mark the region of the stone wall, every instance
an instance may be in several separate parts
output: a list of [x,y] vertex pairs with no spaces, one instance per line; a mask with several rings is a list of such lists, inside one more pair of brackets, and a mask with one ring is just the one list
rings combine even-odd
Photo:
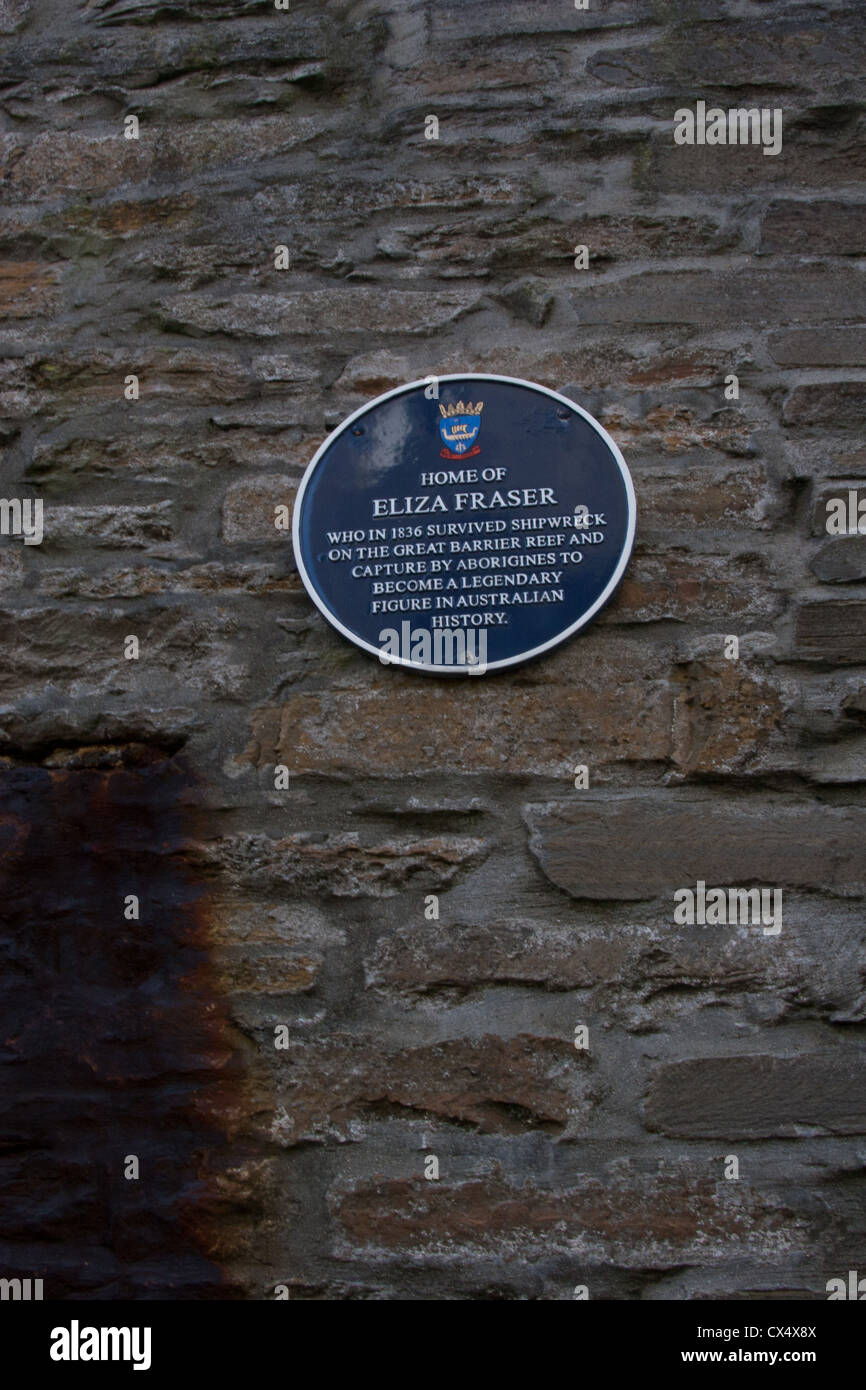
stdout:
[[[1,541],[3,946],[2,1162],[15,1213],[0,1244],[0,1274],[43,1275],[46,1296],[569,1300],[584,1285],[591,1299],[824,1298],[827,1279],[864,1266],[866,541],[826,535],[826,499],[866,492],[864,332],[864,10],[832,0],[588,0],[389,0],[276,6],[256,0],[0,0],[0,280],[3,497],[44,499],[44,542]],[[451,370],[519,375],[564,392],[600,418],[623,449],[638,491],[638,545],[620,592],[593,627],[541,663],[464,684],[386,669],[332,632],[308,599],[275,516],[326,433],[365,400],[404,381]],[[784,928],[675,925],[673,892],[698,882],[783,889]],[[674,145],[674,110],[697,103],[783,110],[784,149]]]

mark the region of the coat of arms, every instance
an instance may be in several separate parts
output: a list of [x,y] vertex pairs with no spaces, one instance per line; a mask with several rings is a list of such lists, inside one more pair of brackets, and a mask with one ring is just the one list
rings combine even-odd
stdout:
[[458,401],[456,405],[452,403],[447,406],[439,405],[440,417],[438,422],[440,435],[445,446],[440,452],[440,456],[449,459],[460,459],[480,453],[480,446],[474,443],[480,430],[483,402],[479,401],[475,404]]

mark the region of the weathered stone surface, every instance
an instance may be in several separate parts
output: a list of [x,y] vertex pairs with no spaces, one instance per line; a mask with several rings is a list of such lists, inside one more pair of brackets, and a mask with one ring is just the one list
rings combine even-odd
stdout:
[[[536,682],[505,687],[478,681],[470,701],[453,681],[432,679],[419,682],[403,672],[382,669],[378,662],[326,689],[292,692],[282,704],[260,707],[252,721],[253,740],[244,756],[259,765],[282,762],[296,773],[396,777],[431,771],[477,775],[487,771],[512,776],[530,772],[550,776],[567,775],[580,749],[592,749],[597,761],[656,761],[665,759],[670,748],[671,694],[664,680],[635,666],[636,649],[627,645],[594,652],[588,664],[575,661],[573,652],[556,655]],[[619,705],[613,709],[605,693],[614,680],[620,691]]]
[[564,13],[556,0],[517,0],[505,15],[498,10],[495,0],[482,0],[469,6],[454,0],[446,0],[431,19],[434,44],[454,44],[457,52],[468,40],[479,39],[487,41],[499,39],[504,35],[537,36],[549,34],[568,36],[586,29],[594,30],[638,23],[652,16],[646,0],[639,0],[638,5],[627,5],[617,0],[603,12]]
[[284,222],[287,216],[300,215],[305,226],[309,218],[319,217],[345,225],[354,219],[367,223],[374,213],[400,214],[431,209],[472,211],[493,207],[504,209],[520,208],[535,201],[526,179],[507,172],[464,170],[454,179],[412,162],[396,177],[382,169],[381,162],[372,181],[365,170],[359,175],[351,169],[332,175],[323,169],[309,173],[288,187],[279,184],[256,193],[253,206],[258,214]]
[[860,663],[866,661],[866,602],[858,600],[830,602],[805,602],[797,609],[795,625],[793,655],[800,660],[838,664]]
[[[86,0],[89,16],[99,27],[129,24],[139,25],[151,24],[160,17],[163,7],[162,0]],[[179,20],[228,19],[258,14],[259,8],[255,0],[180,0],[172,7],[172,17]]]
[[50,313],[58,309],[60,302],[57,267],[24,262],[20,263],[0,262],[0,319],[25,319]]
[[680,256],[730,248],[736,241],[736,232],[722,227],[709,217],[692,218],[686,217],[657,218],[648,216],[622,217],[589,217],[579,223],[580,243],[588,246],[590,266],[606,261],[649,259],[656,260],[664,256]]
[[537,983],[561,990],[590,987],[599,980],[619,973],[629,953],[628,943],[597,937],[576,939],[572,930],[513,922],[480,926],[443,924],[432,939],[413,928],[402,929],[379,941],[367,964],[367,981],[372,985],[413,992],[452,987],[463,990],[484,982],[509,983]]
[[[151,608],[142,623],[118,608],[78,609],[73,623],[63,606],[0,611],[0,638],[8,658],[0,679],[0,691],[5,699],[24,700],[40,686],[50,682],[52,715],[60,701],[75,701],[111,690],[111,712],[154,680],[160,683],[165,708],[182,690],[236,692],[246,671],[231,646],[237,622],[223,615],[213,615],[208,623],[195,622],[194,617],[169,608]],[[124,639],[131,634],[139,637],[140,653],[138,661],[124,657]]]
[[729,625],[739,619],[772,615],[778,608],[767,563],[761,555],[730,556],[698,555],[672,548],[650,553],[637,545],[633,560],[618,592],[614,606],[609,609],[604,621],[643,622],[667,619],[687,621],[701,615],[707,618],[726,618]]
[[469,836],[447,835],[424,840],[395,839],[366,846],[355,833],[317,835],[311,831],[274,839],[251,833],[200,847],[201,863],[218,867],[230,882],[251,886],[264,882],[284,885],[300,891],[338,897],[390,897],[405,891],[411,885],[419,891],[448,887],[458,875],[483,860],[489,847],[481,840]]
[[666,404],[650,408],[643,417],[636,417],[617,409],[608,409],[602,412],[602,422],[620,446],[631,457],[641,457],[654,450],[664,455],[673,456],[694,452],[703,452],[712,448],[724,453],[739,456],[750,454],[754,426],[744,415],[725,409],[714,410],[709,419],[699,419],[697,412],[687,406]]
[[[861,29],[853,20],[836,19],[832,47],[825,45],[821,19],[767,20],[761,17],[692,26],[685,25],[646,45],[604,49],[588,61],[589,71],[604,82],[623,87],[642,87],[656,83],[676,83],[680,88],[696,84],[699,90],[749,87],[755,85],[814,83],[818,91],[861,72],[866,50]],[[719,104],[744,105],[735,89],[734,100],[726,93]]]
[[45,511],[45,534],[44,545],[51,551],[83,542],[89,546],[122,550],[148,548],[173,538],[171,501],[163,501],[141,506],[49,506]]
[[578,800],[525,807],[524,817],[530,833],[530,847],[545,875],[557,886],[576,898],[634,900],[667,897],[673,917],[673,893],[680,887],[693,887],[699,878],[709,885],[772,885],[822,889],[842,895],[862,896],[866,890],[866,875],[858,848],[866,828],[866,813],[858,807],[794,806],[779,801],[763,803],[747,798],[716,803],[712,798],[680,794],[676,799],[658,793],[598,798],[583,792]]
[[331,1204],[343,1236],[337,1251],[349,1259],[363,1251],[368,1257],[450,1261],[485,1255],[529,1259],[560,1253],[633,1265],[648,1261],[671,1263],[713,1252],[762,1250],[767,1254],[804,1243],[803,1223],[774,1201],[765,1201],[741,1184],[718,1182],[674,1171],[657,1175],[629,1175],[604,1181],[588,1176],[579,1184],[560,1191],[513,1183],[499,1177],[437,1184],[405,1179],[359,1184],[336,1193]]
[[835,325],[819,329],[789,329],[770,335],[769,349],[774,361],[782,365],[797,367],[847,366],[862,367],[866,362],[866,327],[859,325]]
[[831,200],[809,201],[791,200],[772,204],[763,217],[761,224],[761,249],[768,252],[821,256],[834,255],[861,255],[866,253],[866,231],[864,227],[864,209],[862,205]]
[[755,324],[803,323],[856,317],[866,312],[866,290],[857,275],[822,265],[810,265],[796,273],[750,268],[714,273],[706,271],[652,271],[630,276],[609,285],[596,283],[573,291],[568,298],[577,324],[652,324],[685,323],[704,326],[740,328],[744,322]]
[[828,583],[839,583],[854,582],[866,579],[866,535],[841,537],[831,540],[819,550],[810,562],[810,568],[819,580]]
[[782,419],[786,425],[811,425],[825,424],[840,427],[854,426],[863,423],[866,418],[866,382],[840,382],[834,383],[813,384],[796,388],[785,402]]
[[576,244],[586,246],[591,269],[622,260],[708,254],[729,247],[737,240],[735,231],[722,229],[709,218],[592,217],[582,220],[576,232],[573,217],[554,218],[524,211],[506,221],[499,212],[474,225],[444,226],[440,220],[406,225],[377,241],[377,251],[390,262],[424,266],[446,279],[461,275],[486,277],[498,273],[530,272],[525,279],[505,287],[500,296],[521,316],[535,324],[546,321],[553,303],[544,281],[536,281],[531,272],[570,269],[574,262]]
[[[238,466],[249,466],[251,470],[282,472],[288,465],[299,470],[308,462],[324,437],[295,437],[280,430],[267,433],[254,429],[233,428],[228,439],[214,438],[173,443],[170,428],[156,428],[108,438],[84,439],[77,436],[63,442],[47,442],[36,449],[25,476],[46,495],[65,497],[99,485],[107,479],[124,486],[138,482],[163,486],[193,485],[202,478],[208,492],[213,475],[223,474],[227,485],[236,479]],[[208,499],[200,496],[200,505]]]
[[139,566],[128,568],[117,566],[95,573],[87,569],[68,567],[59,570],[47,569],[40,572],[39,587],[41,596],[52,598],[99,600],[122,598],[144,598],[171,593],[204,595],[225,592],[263,594],[301,592],[301,580],[296,573],[285,574],[275,565],[257,564],[224,564],[212,562],[182,569]]
[[250,370],[219,354],[193,351],[178,351],[159,353],[117,351],[77,356],[62,352],[25,358],[26,382],[32,405],[47,415],[62,417],[78,414],[83,406],[125,402],[124,390],[128,373],[138,377],[139,400],[127,407],[140,412],[145,406],[158,402],[190,401],[196,404],[211,401],[240,400],[254,396],[259,388],[258,379]]
[[[819,470],[822,473],[827,472],[840,477],[850,476],[861,477],[866,473],[866,448],[856,445],[854,441],[836,437],[830,446],[829,456],[825,456],[825,467]],[[803,454],[814,456],[814,450],[807,444],[803,446]]]
[[[576,343],[564,344],[559,350],[549,351],[542,335],[532,335],[513,345],[493,343],[477,350],[476,370],[507,376],[515,376],[581,395],[589,388],[608,387],[616,380],[638,388],[665,387],[672,383],[687,385],[719,385],[733,360],[725,351],[673,346],[666,350],[649,352],[641,340],[625,343],[621,332],[610,334],[599,328]],[[427,354],[413,345],[399,353],[385,349],[352,357],[335,385],[349,393],[371,397],[413,379],[423,379],[428,373]],[[621,409],[609,413],[607,422],[654,432],[661,441],[680,444],[690,430],[695,443],[712,442],[725,431],[734,440],[733,419],[722,411],[719,420],[697,420],[695,410],[684,404],[673,407],[668,402],[651,404],[639,423]],[[462,351],[446,353],[439,361],[439,373],[458,372],[466,368]],[[739,421],[739,437],[747,438],[746,422]]]
[[[425,997],[439,1002],[469,1000],[484,986],[514,989],[535,985],[555,993],[581,991],[581,1009],[638,1035],[686,1029],[698,1014],[718,1020],[726,1008],[738,1019],[773,1019],[777,1027],[785,1020],[821,1019],[834,1023],[863,1019],[866,1006],[862,978],[859,911],[855,903],[840,910],[839,900],[827,900],[816,906],[813,901],[789,905],[780,936],[765,937],[760,929],[697,929],[649,918],[640,924],[619,920],[604,927],[586,916],[577,930],[573,923],[521,922],[477,909],[484,921],[441,925],[434,937],[407,926],[382,934],[364,960],[367,987],[402,998]],[[607,1048],[597,1046],[589,1033],[595,1061],[602,1061]],[[826,952],[827,934],[832,934],[834,952]]]
[[250,947],[246,945],[241,948],[229,948],[216,953],[216,966],[223,988],[234,994],[258,994],[278,997],[307,992],[314,988],[322,961],[314,956],[284,950],[278,951]]
[[23,545],[18,549],[12,549],[8,545],[0,550],[0,589],[5,590],[18,588],[23,580],[25,571],[22,553]]
[[254,898],[235,897],[218,903],[211,915],[211,937],[214,948],[214,964],[223,989],[233,997],[252,996],[269,1000],[310,993],[320,986],[327,956],[345,948],[346,934],[316,907],[302,905],[262,902]]
[[349,287],[284,294],[236,294],[227,299],[192,294],[164,302],[161,312],[166,328],[194,333],[219,333],[243,337],[270,338],[287,334],[321,337],[332,333],[365,334],[387,321],[391,332],[428,334],[459,317],[477,301],[477,294],[464,291],[441,292],[435,296],[418,292]]
[[321,134],[325,126],[319,117],[285,115],[262,115],[253,125],[241,120],[197,121],[172,130],[149,129],[145,118],[139,141],[123,139],[122,125],[110,135],[80,134],[68,131],[59,136],[51,131],[24,142],[13,133],[0,133],[0,177],[13,195],[30,198],[88,194],[96,195],[147,183],[157,176],[169,181],[191,176],[203,177],[230,166],[276,157]]
[[530,276],[504,288],[499,296],[518,318],[522,319],[537,328],[541,327],[547,320],[554,305],[554,298],[546,289],[543,283]]
[[767,525],[772,503],[772,491],[763,464],[750,462],[743,464],[728,463],[716,469],[706,467],[681,469],[675,465],[661,466],[654,464],[651,470],[641,469],[637,479],[640,495],[641,533],[650,528],[683,530],[689,532],[698,527],[725,528],[753,527],[760,530]]
[[[228,543],[249,542],[291,542],[291,519],[295,488],[292,480],[284,475],[265,474],[233,484],[228,490],[223,504],[223,537]],[[288,507],[288,526],[277,527],[277,507]]]
[[[270,0],[0,0],[0,448],[4,496],[45,499],[44,544],[0,538],[0,753],[4,1043],[12,1064],[0,1070],[0,1141],[5,1147],[3,1274],[44,1275],[50,1298],[258,1298],[409,1300],[568,1300],[577,1281],[597,1300],[824,1297],[827,1275],[857,1267],[862,1255],[863,793],[866,767],[862,537],[827,533],[826,500],[864,494],[862,196],[866,157],[860,96],[866,13],[842,0],[810,5],[613,0],[578,11],[566,0],[385,0],[372,6],[272,4]],[[622,588],[601,619],[543,661],[460,686],[385,668],[341,639],[309,601],[274,515],[329,432],[365,400],[410,380],[471,370],[537,381],[574,399],[610,429],[634,474],[638,541]],[[762,877],[785,888],[782,932],[674,925],[672,891],[702,878],[746,886]],[[673,112],[694,102],[784,109],[784,148],[675,146]],[[741,1183],[723,1181],[723,1154],[745,1141]],[[143,1182],[125,1182],[117,1154],[140,1153]],[[439,1156],[440,1181],[423,1180],[425,1154]],[[139,116],[139,140],[124,139],[124,115]],[[139,896],[140,920],[123,918],[128,893]]]
[[654,1074],[644,1107],[647,1126],[680,1137],[718,1137],[730,1140],[795,1136],[807,1133],[866,1134],[866,1069],[861,1051],[834,1051],[798,1053],[794,1058],[767,1055],[709,1058],[667,1063]]
[[30,0],[1,0],[0,5],[0,32],[6,34],[11,33],[22,24],[30,9]]
[[685,661],[680,668],[682,687],[675,709],[673,757],[678,766],[688,775],[740,774],[765,770],[776,749],[784,745],[784,733],[794,696],[784,688],[775,671],[763,664],[739,659],[735,661],[717,655],[712,659]]
[[284,1145],[345,1134],[352,1122],[399,1113],[469,1125],[484,1133],[516,1133],[537,1129],[557,1134],[564,1129],[570,1117],[584,1121],[596,1098],[590,1077],[592,1064],[566,1039],[520,1035],[511,1039],[488,1035],[475,1039],[460,1038],[391,1053],[370,1037],[337,1036],[323,1043],[292,1046],[276,1055],[278,1107],[270,1131],[275,1140]]
[[336,384],[338,388],[367,397],[377,396],[413,379],[414,375],[409,358],[381,348],[378,352],[364,354],[353,358],[347,363]]
[[[866,156],[854,122],[848,131],[831,129],[823,131],[817,140],[813,133],[797,132],[797,145],[791,145],[791,123],[782,99],[785,132],[782,151],[776,156],[765,157],[761,146],[675,146],[673,142],[673,112],[681,103],[673,98],[666,106],[666,118],[671,125],[649,143],[644,142],[633,160],[633,183],[644,192],[669,195],[686,194],[691,197],[702,194],[732,199],[761,190],[765,196],[793,191],[809,193],[816,189],[828,193],[861,182],[866,169]],[[729,105],[745,105],[736,99]],[[820,121],[822,107],[816,109]]]

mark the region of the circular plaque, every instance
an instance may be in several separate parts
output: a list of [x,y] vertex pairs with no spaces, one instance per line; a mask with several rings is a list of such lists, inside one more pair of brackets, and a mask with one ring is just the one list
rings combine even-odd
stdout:
[[350,415],[316,452],[301,482],[294,509],[293,536],[298,569],[310,596],[331,624],[354,643],[386,662],[440,675],[477,674],[504,669],[546,653],[585,626],[612,595],[627,565],[635,536],[636,506],[631,476],[616,443],[588,413],[559,393],[519,379],[473,374],[427,378],[390,391]]

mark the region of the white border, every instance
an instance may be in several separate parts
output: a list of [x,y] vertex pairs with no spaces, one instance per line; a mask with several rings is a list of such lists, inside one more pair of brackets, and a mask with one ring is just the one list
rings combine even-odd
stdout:
[[339,436],[360,417],[389,399],[409,391],[430,386],[431,380],[441,383],[453,381],[494,381],[525,387],[541,393],[566,406],[592,426],[609,448],[620,469],[626,491],[628,511],[628,524],[625,542],[616,570],[602,593],[585,613],[571,626],[539,646],[513,657],[486,664],[483,672],[468,666],[433,666],[390,655],[385,666],[399,665],[428,674],[441,675],[478,675],[519,665],[557,647],[587,624],[612,595],[624,573],[632,552],[636,528],[636,497],[629,469],[617,444],[594,417],[568,398],[546,387],[523,379],[470,372],[438,376],[434,374],[393,389],[369,402],[347,417],[327,438],[317,451],[307,467],[297,492],[293,513],[293,545],[297,567],[307,592],[329,623],[355,645],[379,658],[382,651],[346,628],[324,603],[307,572],[301,551],[300,522],[305,491],[315,469],[325,453]]

